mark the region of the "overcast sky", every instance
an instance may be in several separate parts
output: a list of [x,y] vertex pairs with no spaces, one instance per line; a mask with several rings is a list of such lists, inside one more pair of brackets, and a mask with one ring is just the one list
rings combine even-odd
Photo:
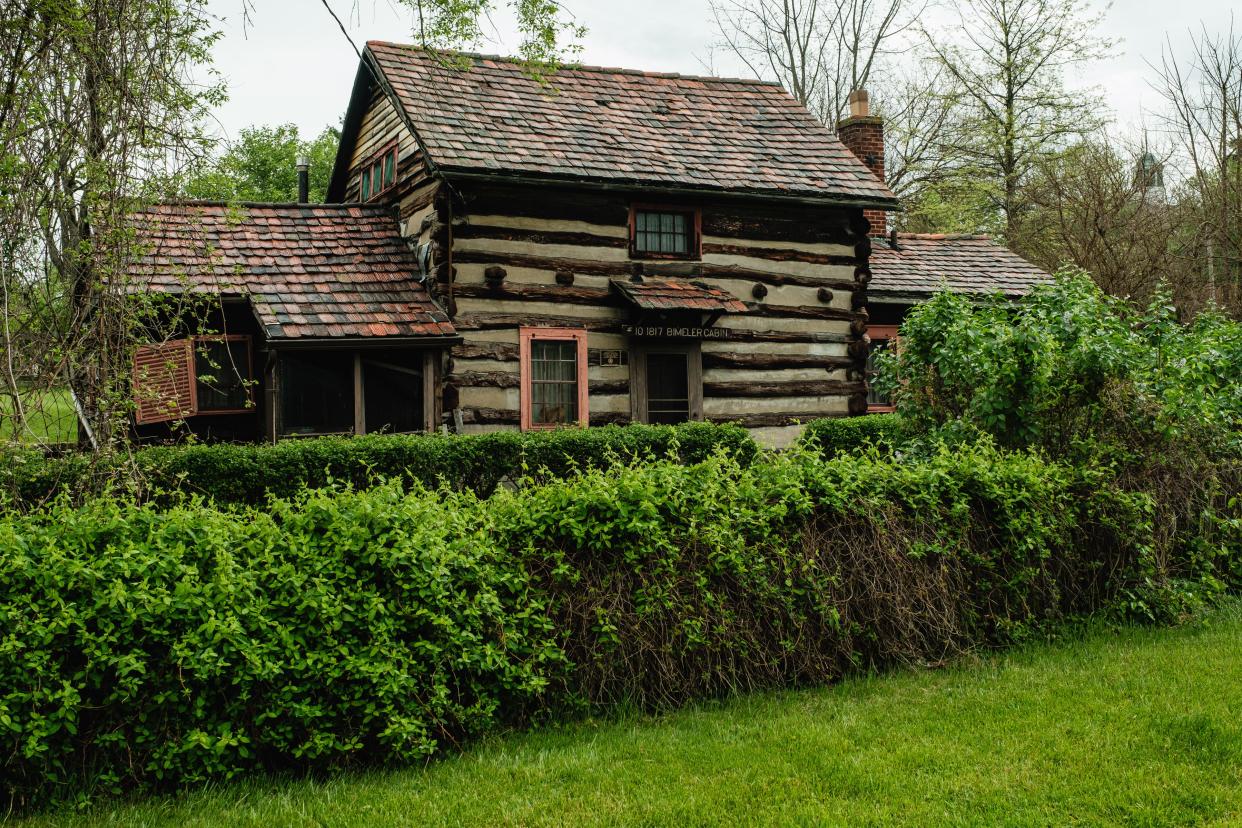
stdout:
[[[254,0],[248,26],[242,19],[243,0],[210,0],[224,37],[215,49],[216,67],[228,81],[230,99],[217,113],[220,131],[229,138],[248,125],[294,122],[308,136],[316,133],[328,124],[338,125],[346,107],[358,60],[352,48],[320,0]],[[716,38],[707,0],[564,0],[564,4],[588,29],[580,59],[585,64],[702,74]],[[1159,103],[1146,84],[1151,74],[1144,60],[1158,61],[1167,34],[1176,50],[1185,51],[1189,28],[1228,29],[1232,3],[1223,0],[1116,0],[1107,14],[1102,34],[1121,40],[1118,57],[1090,68],[1078,82],[1100,86],[1121,125],[1134,128],[1153,121],[1149,114]],[[328,0],[360,48],[367,39],[411,40],[409,14],[388,0]],[[519,43],[502,17],[495,22],[492,40],[477,50],[511,54]],[[714,67],[723,74],[746,74],[740,66],[717,54]]]

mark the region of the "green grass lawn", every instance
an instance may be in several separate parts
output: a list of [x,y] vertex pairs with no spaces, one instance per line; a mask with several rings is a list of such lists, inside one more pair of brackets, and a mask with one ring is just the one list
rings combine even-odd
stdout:
[[269,781],[228,785],[183,796],[43,817],[30,825],[323,826],[517,825],[940,825],[1019,826],[1102,825],[1242,825],[1242,605],[1235,604],[1200,623],[1176,629],[1100,633],[1052,647],[1033,647],[937,672],[910,672],[848,681],[832,688],[752,696],[660,717],[578,724],[558,730],[504,737],[423,769],[349,776],[322,783]]
[[25,443],[73,443],[77,441],[77,418],[68,389],[45,389],[19,392],[26,415],[26,427],[19,429],[12,418],[13,404],[11,398],[0,396],[0,440],[8,440]]

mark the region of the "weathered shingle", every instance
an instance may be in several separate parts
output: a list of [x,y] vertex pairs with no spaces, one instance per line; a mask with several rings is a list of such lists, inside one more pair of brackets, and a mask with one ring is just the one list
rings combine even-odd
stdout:
[[497,57],[465,54],[466,71],[449,66],[417,47],[372,40],[367,48],[395,91],[434,163],[446,171],[480,171],[567,179],[590,179],[639,185],[750,192],[892,205],[893,194],[796,100],[777,84],[751,80],[694,77],[582,66],[564,66],[544,85],[525,74],[520,63]]
[[655,279],[647,278],[641,282],[619,279],[612,280],[613,287],[627,300],[639,309],[649,311],[673,311],[746,312],[746,305],[727,292],[708,285],[673,279]]
[[987,294],[999,292],[1009,296],[1023,295],[1039,283],[1051,281],[1051,276],[1007,248],[982,235],[916,234],[898,234],[896,249],[888,238],[875,240],[870,262],[873,278],[868,291],[874,300],[892,296],[927,297],[945,288],[964,294]]
[[402,238],[390,210],[371,206],[251,204],[234,206],[204,202],[175,202],[154,205],[132,216],[142,253],[130,269],[134,288],[171,292],[190,291],[249,296],[268,339],[454,336],[454,327],[417,279],[417,262]]

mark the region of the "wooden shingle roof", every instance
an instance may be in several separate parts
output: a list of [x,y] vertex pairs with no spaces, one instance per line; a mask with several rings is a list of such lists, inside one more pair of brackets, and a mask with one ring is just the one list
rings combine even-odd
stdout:
[[573,179],[656,188],[695,189],[830,200],[841,203],[895,206],[894,196],[841,142],[778,84],[754,80],[696,77],[584,66],[560,67],[545,85],[525,74],[520,63],[495,56],[463,55],[467,68],[463,71],[416,47],[372,40],[365,54],[389,82],[434,165],[447,174],[455,172],[560,180]]
[[453,325],[418,280],[416,259],[399,233],[393,214],[387,208],[355,205],[265,204],[228,205],[214,202],[173,202],[154,205],[132,215],[141,253],[130,269],[132,288],[176,293],[186,291],[249,297],[267,338],[277,340],[354,337],[440,337],[456,335]]
[[897,234],[895,249],[890,238],[875,239],[870,261],[873,278],[867,293],[874,299],[922,299],[946,288],[958,293],[979,295],[997,293],[1015,297],[1027,294],[1035,285],[1053,280],[1050,275],[986,235],[920,234]]
[[675,279],[659,279],[645,278],[641,283],[623,279],[613,279],[610,284],[630,303],[642,311],[675,311],[744,312],[748,309],[745,304],[724,290],[704,284]]

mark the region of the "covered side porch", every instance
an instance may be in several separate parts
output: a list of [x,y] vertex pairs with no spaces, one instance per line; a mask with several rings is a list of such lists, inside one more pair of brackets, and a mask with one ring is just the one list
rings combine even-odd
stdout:
[[213,305],[206,315],[173,320],[168,337],[136,346],[133,369],[135,435],[141,441],[171,440],[186,435],[216,441],[253,441],[328,434],[402,433],[434,430],[441,420],[441,377],[449,348],[461,341],[444,310],[433,300],[415,257],[397,231],[395,217],[387,209],[354,205],[231,205],[181,201],[153,206],[139,216],[140,237],[148,246],[134,271],[135,284],[146,290],[211,298]]

